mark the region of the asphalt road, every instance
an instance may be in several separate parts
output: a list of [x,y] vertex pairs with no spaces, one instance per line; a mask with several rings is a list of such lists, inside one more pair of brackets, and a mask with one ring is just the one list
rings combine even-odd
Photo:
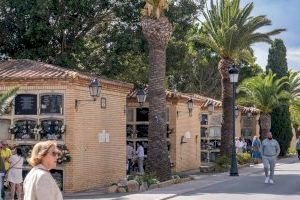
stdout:
[[300,200],[300,161],[295,157],[282,159],[276,165],[274,183],[273,185],[264,183],[265,178],[264,176],[262,164],[244,168],[239,170],[241,176],[233,177],[228,176],[228,172],[219,174],[208,175],[198,174],[191,175],[195,180],[180,184],[176,184],[165,188],[161,188],[145,191],[147,192],[133,194],[121,193],[106,195],[94,193],[84,193],[80,196],[76,194],[64,199],[84,199],[127,200],[164,200],[168,199],[173,200]]
[[300,200],[300,162],[295,159],[294,162],[281,164],[276,166],[275,171],[274,185],[264,183],[265,178],[262,170],[252,173],[229,179],[223,182],[218,182],[214,184],[189,192],[168,198],[166,199],[179,200],[237,200],[285,200]]

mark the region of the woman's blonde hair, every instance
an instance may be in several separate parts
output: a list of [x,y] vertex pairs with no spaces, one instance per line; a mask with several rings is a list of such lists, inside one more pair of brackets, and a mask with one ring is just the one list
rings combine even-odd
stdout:
[[50,148],[53,147],[57,148],[57,145],[55,141],[47,141],[43,142],[40,142],[34,145],[33,150],[32,148],[31,156],[28,160],[29,164],[34,167],[42,163],[42,159],[46,156],[49,151]]

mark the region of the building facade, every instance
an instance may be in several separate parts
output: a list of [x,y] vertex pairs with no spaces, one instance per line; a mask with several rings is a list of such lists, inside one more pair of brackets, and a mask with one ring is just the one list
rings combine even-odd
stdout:
[[[90,97],[88,85],[94,76],[84,74],[74,71],[68,70],[44,63],[27,60],[8,60],[0,63],[0,93],[16,86],[20,87],[15,98],[6,114],[0,117],[0,136],[2,140],[7,140],[10,145],[18,146],[22,148],[26,157],[34,144],[41,140],[56,139],[60,148],[67,154],[62,158],[61,163],[52,173],[63,190],[67,192],[85,190],[91,188],[104,186],[120,180],[126,178],[126,168],[125,147],[126,139],[125,135],[126,117],[126,96],[132,90],[133,85],[125,83],[103,79],[100,79],[102,86],[100,97],[94,100]],[[26,164],[24,167],[24,175],[31,168]]]

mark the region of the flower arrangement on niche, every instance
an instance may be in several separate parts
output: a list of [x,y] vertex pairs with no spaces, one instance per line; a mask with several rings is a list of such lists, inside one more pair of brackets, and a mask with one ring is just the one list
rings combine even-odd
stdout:
[[9,129],[9,133],[10,133],[12,137],[12,141],[14,139],[30,139],[39,140],[43,139],[50,140],[59,140],[63,139],[63,135],[66,131],[66,127],[61,120],[44,120],[40,123],[42,124],[38,124],[34,121],[30,120],[20,120],[13,124],[11,125]]
[[70,153],[66,145],[58,145],[58,147],[61,152],[61,153],[57,161],[59,165],[60,164],[64,164],[67,163],[71,161],[71,158]]
[[56,140],[64,139],[63,138],[63,134],[65,133],[66,127],[61,120],[45,120],[41,122],[41,132],[40,130],[41,139]]

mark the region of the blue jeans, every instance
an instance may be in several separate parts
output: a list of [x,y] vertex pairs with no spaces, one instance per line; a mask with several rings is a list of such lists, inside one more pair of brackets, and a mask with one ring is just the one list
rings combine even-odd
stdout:
[[0,194],[0,200],[4,199],[5,195],[4,188],[4,176],[0,175],[0,188],[1,194],[0,192],[1,196]]

